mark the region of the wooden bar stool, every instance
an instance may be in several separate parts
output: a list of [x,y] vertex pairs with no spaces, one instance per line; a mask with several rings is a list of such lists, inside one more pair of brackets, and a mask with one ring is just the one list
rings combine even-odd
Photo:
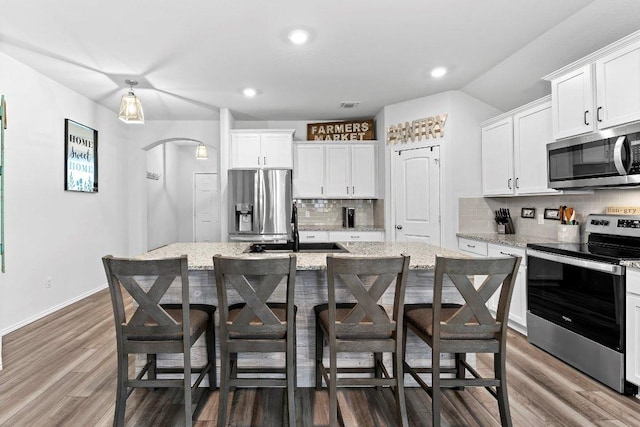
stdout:
[[[432,414],[433,426],[440,426],[441,388],[462,388],[466,386],[483,386],[498,400],[502,426],[511,426],[505,366],[508,312],[521,257],[464,259],[436,257],[433,304],[409,304],[405,305],[404,344],[406,348],[406,332],[408,328],[432,348],[432,367],[410,367],[408,361],[404,360],[404,368],[432,398]],[[483,378],[466,360],[466,353],[494,353],[494,378]],[[450,279],[464,300],[464,305],[442,303],[443,282]],[[492,315],[485,304],[500,287],[500,294],[496,317]],[[441,353],[455,353],[455,367],[449,368],[440,366]],[[477,290],[469,276],[487,276]],[[430,373],[432,377],[431,387],[420,377],[419,373]],[[441,378],[442,373],[454,374],[454,378]],[[466,371],[472,374],[473,378],[466,378]]]
[[[224,426],[227,415],[227,404],[230,387],[286,387],[286,397],[289,426],[295,426],[296,414],[295,405],[296,371],[296,339],[294,294],[296,269],[296,255],[274,258],[234,258],[217,255],[213,257],[220,316],[221,376],[219,402],[218,426]],[[238,366],[238,353],[273,353],[280,352],[285,354],[285,367],[259,366]],[[274,302],[268,301],[282,282],[285,288],[284,302]],[[232,296],[230,291],[236,291],[242,302],[229,305]],[[256,375],[265,374],[276,374],[283,378],[275,378]],[[255,374],[250,379],[246,374]]]
[[[402,337],[403,307],[409,261],[409,257],[404,255],[396,257],[373,258],[339,257],[327,256],[328,304],[314,306],[316,318],[316,389],[321,389],[323,377],[328,387],[330,411],[330,426],[336,426],[338,421],[337,386],[390,386],[394,388],[397,421],[398,425],[408,426],[404,392],[402,363],[403,357]],[[344,352],[374,353],[374,366],[370,368],[337,367],[337,355]],[[395,283],[395,292],[391,319],[379,302],[382,296],[392,283]],[[382,355],[385,351],[393,354],[393,375],[390,375],[383,363]],[[329,352],[329,365],[328,371],[323,362],[324,339],[328,340]],[[347,301],[336,302],[336,287],[349,296]],[[346,377],[342,374],[358,373],[368,372],[374,377]]]
[[[126,400],[135,387],[157,388],[166,387],[178,387],[183,389],[185,425],[192,426],[192,394],[207,374],[209,375],[209,390],[215,389],[216,381],[214,318],[215,306],[200,304],[189,304],[189,288],[187,256],[158,260],[139,260],[116,258],[109,255],[102,258],[110,290],[116,328],[118,367],[114,426],[124,426]],[[207,362],[204,367],[194,369],[191,365],[191,347],[203,333],[206,340]],[[184,366],[175,368],[157,367],[156,355],[161,353],[182,353]],[[147,354],[147,362],[135,379],[130,379],[128,375],[128,354]],[[182,302],[178,304],[160,304],[161,299],[174,282],[179,285]],[[138,305],[133,315],[127,318],[122,292],[123,288]],[[166,373],[182,373],[183,379],[158,379],[156,375]],[[191,372],[200,374],[192,386]],[[194,414],[198,411],[206,395],[204,392]],[[152,282],[151,287],[146,286],[146,282]]]

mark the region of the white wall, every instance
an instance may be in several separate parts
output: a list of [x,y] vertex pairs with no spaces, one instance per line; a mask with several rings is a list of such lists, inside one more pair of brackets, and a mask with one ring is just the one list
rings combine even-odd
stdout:
[[[118,254],[127,253],[127,220],[129,208],[125,195],[129,172],[126,166],[128,127],[117,119],[116,114],[94,103],[5,55],[0,52],[0,92],[6,96],[8,112],[8,128],[5,133],[5,215],[6,273],[0,273],[0,333],[5,334],[69,303],[106,286],[106,278],[100,258],[109,253]],[[98,130],[99,193],[93,194],[64,191],[64,118],[69,118]],[[52,277],[52,288],[45,288],[46,277]]]
[[128,161],[127,166],[130,176],[127,184],[129,205],[128,221],[129,244],[127,250],[127,256],[134,256],[147,251],[147,241],[146,152],[160,141],[173,138],[198,140],[211,147],[220,149],[220,122],[215,120],[210,121],[147,121],[143,126],[131,126],[132,135],[128,144]]
[[[481,194],[480,182],[481,170],[480,160],[481,136],[479,123],[501,112],[459,91],[451,91],[386,106],[380,116],[384,121],[384,130],[392,125],[444,114],[448,115],[442,138],[417,141],[401,145],[405,148],[440,145],[441,171],[441,214],[442,228],[441,245],[447,248],[455,249],[457,245],[455,234],[457,230],[458,206],[457,199],[462,195]],[[387,196],[385,206],[385,224],[387,240],[392,240],[394,223],[393,198],[390,172],[391,154],[399,145],[387,146],[385,153],[385,192]],[[377,139],[386,141],[386,135],[379,135]]]
[[[159,140],[174,137],[198,139],[216,149],[220,142],[219,121],[148,122],[142,126],[127,125],[118,120],[116,114],[47,78],[0,52],[0,92],[7,99],[8,125],[5,135],[5,219],[6,273],[0,273],[0,334],[3,335],[106,286],[106,279],[101,261],[103,255],[134,256],[146,251],[147,240],[146,153],[144,149]],[[99,193],[91,194],[64,191],[64,118],[69,118],[98,130],[99,170]],[[52,277],[52,288],[45,287],[47,277]]]
[[180,173],[178,162],[178,147],[173,143],[164,143],[156,146],[146,152],[146,171],[157,175],[159,179],[147,179],[147,251],[178,241],[179,231],[179,189],[178,180]]

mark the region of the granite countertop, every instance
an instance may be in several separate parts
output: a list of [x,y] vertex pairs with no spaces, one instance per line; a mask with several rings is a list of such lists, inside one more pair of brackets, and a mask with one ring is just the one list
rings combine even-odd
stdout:
[[526,248],[528,243],[558,243],[558,240],[554,238],[526,235],[514,234],[499,234],[495,232],[491,233],[476,233],[467,232],[463,233],[456,233],[457,237],[472,239],[486,242],[507,245],[522,248]]
[[384,227],[377,227],[372,225],[358,226],[351,228],[344,227],[341,225],[309,225],[299,224],[299,231],[357,231],[355,232],[364,231],[384,231]]
[[620,264],[629,268],[640,269],[640,260],[624,260],[626,261],[622,261]]
[[[180,256],[184,254],[188,256],[189,270],[213,270],[213,257],[216,253],[227,256],[256,257],[262,258],[269,257],[283,257],[286,253],[257,254],[243,252],[249,247],[250,243],[231,242],[227,243],[174,243],[148,252],[137,257],[137,259],[155,259]],[[433,270],[435,266],[435,259],[436,255],[467,258],[468,256],[458,252],[435,246],[415,242],[399,243],[368,242],[340,242],[350,252],[336,254],[336,256],[356,257],[361,256],[396,256],[404,253],[411,256],[410,263],[410,270]],[[326,270],[326,259],[327,253],[297,253],[297,270]]]
[[[522,248],[526,248],[527,243],[561,243],[556,239],[537,236],[523,235],[514,234],[510,235],[494,233],[466,233],[456,233],[457,237],[472,239],[492,243],[507,245]],[[620,265],[630,268],[640,269],[640,260],[625,260],[620,262]]]

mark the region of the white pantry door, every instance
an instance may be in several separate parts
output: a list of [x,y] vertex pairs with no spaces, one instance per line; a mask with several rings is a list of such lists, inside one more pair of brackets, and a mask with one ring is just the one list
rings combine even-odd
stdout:
[[415,149],[400,150],[393,154],[394,164],[393,199],[395,203],[395,242],[422,242],[440,247],[440,167],[439,146]]
[[214,173],[194,173],[194,242],[213,242],[220,241],[219,230],[220,214],[219,210],[220,204],[217,181],[219,176]]

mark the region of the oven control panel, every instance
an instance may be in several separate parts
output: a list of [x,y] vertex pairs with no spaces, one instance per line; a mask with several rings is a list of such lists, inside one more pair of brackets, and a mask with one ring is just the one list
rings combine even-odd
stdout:
[[621,236],[640,237],[640,216],[636,215],[589,214],[585,231],[591,233],[607,234]]
[[640,228],[640,220],[638,219],[619,219],[618,222],[617,226],[620,228]]

